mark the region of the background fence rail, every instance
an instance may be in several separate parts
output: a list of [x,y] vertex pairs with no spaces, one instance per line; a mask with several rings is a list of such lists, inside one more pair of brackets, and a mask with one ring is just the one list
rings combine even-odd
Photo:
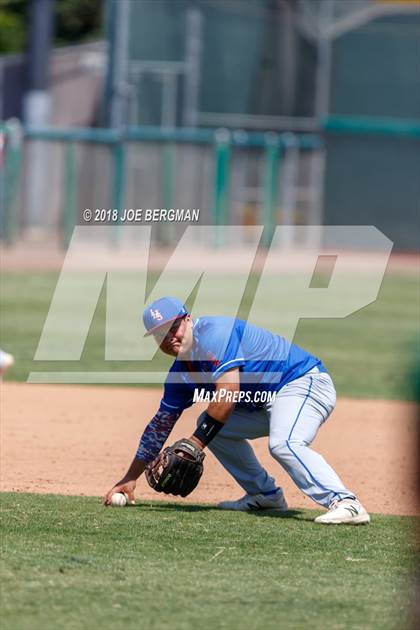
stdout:
[[[28,195],[27,174],[32,167],[30,147],[34,143],[41,143],[45,148],[44,183],[38,190],[45,191],[35,203],[40,204],[40,228],[55,234],[66,248],[74,226],[81,221],[83,208],[114,208],[121,212],[125,208],[200,208],[200,224],[214,226],[214,247],[223,245],[223,225],[238,225],[237,244],[243,242],[241,226],[265,224],[264,243],[268,245],[275,225],[312,225],[339,222],[339,214],[348,217],[353,213],[341,212],[343,204],[351,202],[356,220],[377,225],[382,221],[391,239],[394,226],[398,224],[397,245],[401,249],[413,249],[415,245],[419,201],[415,173],[420,163],[420,121],[333,116],[325,119],[319,134],[232,131],[225,129],[130,127],[123,130],[84,128],[21,128],[15,120],[1,126],[1,237],[8,243],[15,241],[30,224],[26,211]],[[153,241],[168,246],[184,231],[182,225],[162,224],[153,226]],[[358,172],[360,150],[367,156],[369,147],[379,156],[371,165],[368,181],[363,182]],[[368,185],[381,179],[393,186],[393,198],[401,200],[398,212],[393,216],[395,202],[381,192],[381,186]],[[118,222],[113,233],[113,245],[121,241]],[[293,230],[284,236],[284,244],[293,242]],[[308,230],[307,244],[313,244]],[[405,225],[401,221],[401,214],[406,215]],[[388,181],[395,177],[395,186]]]

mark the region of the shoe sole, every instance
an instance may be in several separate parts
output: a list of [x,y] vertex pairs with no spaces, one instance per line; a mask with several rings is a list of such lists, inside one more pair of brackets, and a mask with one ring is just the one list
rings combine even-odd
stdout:
[[243,508],[227,507],[216,505],[217,509],[233,511],[251,512],[270,511],[276,511],[285,512],[289,511],[289,507],[251,507]]
[[314,520],[317,524],[332,525],[346,524],[349,525],[361,525],[366,524],[366,525],[370,523],[370,519],[369,515],[360,515],[357,517],[355,517],[350,520],[342,520],[344,519],[336,520]]

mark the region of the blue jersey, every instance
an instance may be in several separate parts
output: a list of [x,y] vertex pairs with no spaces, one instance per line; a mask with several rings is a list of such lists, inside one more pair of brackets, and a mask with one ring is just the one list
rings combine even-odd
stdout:
[[[181,411],[192,404],[194,391],[198,387],[203,388],[207,391],[213,391],[217,380],[223,373],[233,368],[239,368],[240,376],[240,389],[251,393],[250,399],[254,400],[253,393],[257,391],[276,392],[289,382],[302,376],[316,366],[322,371],[326,371],[320,360],[284,338],[241,320],[225,317],[201,317],[195,320],[193,330],[193,347],[188,361],[174,360],[165,383],[164,395],[161,404],[167,410],[176,409]],[[252,410],[257,406],[252,402],[237,403]]]
[[156,457],[183,410],[191,406],[194,401],[194,391],[198,388],[210,392],[215,391],[215,383],[222,374],[233,368],[238,368],[240,373],[240,390],[249,394],[249,402],[239,402],[238,405],[252,411],[262,405],[255,402],[257,392],[276,392],[289,382],[302,376],[314,367],[318,367],[320,371],[326,371],[320,360],[285,339],[266,330],[234,318],[213,316],[196,319],[193,325],[193,347],[188,361],[176,359],[170,368],[164,387],[164,393],[159,409],[146,428],[141,438],[136,457],[146,462],[150,462]]

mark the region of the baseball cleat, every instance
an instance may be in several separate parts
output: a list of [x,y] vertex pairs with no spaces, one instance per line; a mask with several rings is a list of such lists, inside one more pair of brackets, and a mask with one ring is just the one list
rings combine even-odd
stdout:
[[274,509],[283,512],[288,511],[288,505],[284,496],[283,490],[280,487],[275,494],[268,495],[260,494],[253,495],[247,494],[238,500],[234,501],[224,501],[218,504],[216,508],[228,510],[251,511],[255,511],[269,509]]
[[327,524],[349,524],[351,525],[366,524],[370,522],[370,516],[360,502],[355,499],[345,499],[341,500],[334,500],[331,504],[328,512],[314,519],[316,523]]

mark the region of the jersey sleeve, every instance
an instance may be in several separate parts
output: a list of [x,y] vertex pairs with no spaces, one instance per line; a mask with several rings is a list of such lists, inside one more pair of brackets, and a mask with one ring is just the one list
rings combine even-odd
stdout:
[[213,382],[217,380],[222,374],[231,369],[245,365],[246,362],[241,347],[241,330],[236,322],[231,326],[213,324],[202,338],[203,352],[210,361]]
[[162,408],[162,405],[149,423],[142,434],[136,454],[136,458],[148,463],[155,459],[169,435],[182,412],[181,411],[171,413]]
[[175,361],[175,369],[171,369],[166,380],[164,387],[164,393],[160,404],[160,408],[171,413],[177,412],[182,413],[183,410],[191,406],[193,402],[191,387],[184,383],[181,378],[181,366]]
[[136,454],[136,458],[142,460],[147,463],[151,462],[157,456],[172,430],[176,422],[181,415],[184,409],[192,405],[193,401],[191,394],[183,384],[178,382],[168,382],[168,378],[164,388],[164,394],[159,409],[142,434]]

